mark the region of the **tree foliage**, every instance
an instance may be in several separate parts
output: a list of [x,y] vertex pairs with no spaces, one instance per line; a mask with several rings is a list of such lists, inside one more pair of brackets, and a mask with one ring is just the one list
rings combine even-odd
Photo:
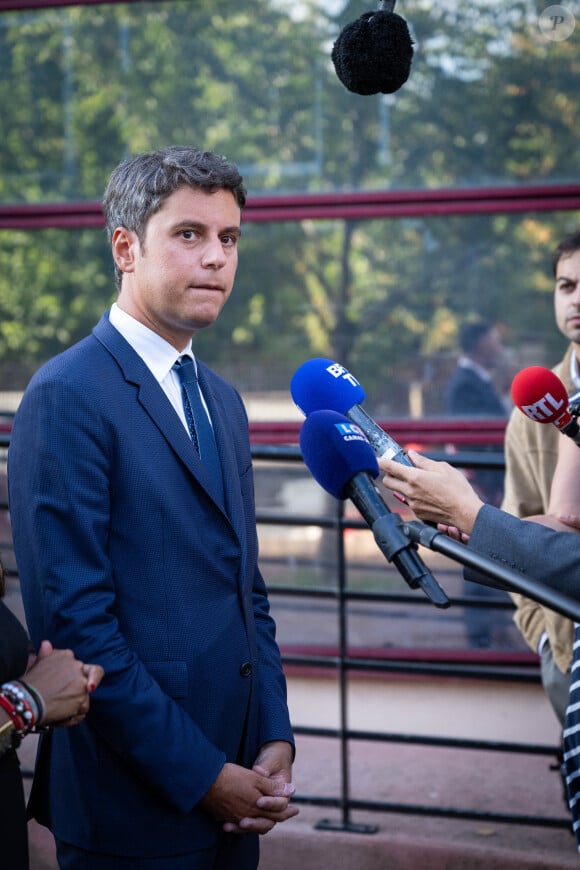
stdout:
[[[564,183],[579,178],[577,81],[580,73],[576,34],[557,43],[539,33],[535,4],[519,0],[459,4],[454,0],[408,0],[399,11],[407,19],[416,45],[410,79],[395,95],[364,97],[349,93],[336,78],[330,59],[330,47],[343,26],[368,10],[368,3],[354,0],[329,10],[323,0],[227,0],[223,2],[176,0],[172,2],[75,7],[0,16],[0,200],[7,204],[99,199],[111,169],[123,156],[174,142],[188,142],[226,154],[240,165],[251,195],[368,190]],[[509,215],[288,222],[244,225],[237,287],[219,323],[198,338],[201,355],[245,388],[284,389],[294,368],[311,355],[331,356],[350,366],[364,383],[371,398],[391,413],[405,413],[408,384],[433,382],[433,363],[454,353],[459,320],[475,311],[502,322],[513,349],[534,347],[544,363],[553,361],[563,348],[551,314],[550,251],[564,233],[574,229],[580,212]],[[18,387],[15,365],[21,363],[21,381],[42,361],[85,334],[114,296],[110,259],[102,231],[3,232],[0,236],[0,379]],[[385,383],[398,384],[385,400]]]

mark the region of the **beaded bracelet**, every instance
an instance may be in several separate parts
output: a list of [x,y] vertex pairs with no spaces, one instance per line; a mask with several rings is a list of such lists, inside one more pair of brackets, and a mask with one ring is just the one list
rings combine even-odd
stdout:
[[35,726],[40,713],[35,698],[18,681],[3,683],[0,689],[0,704],[14,723],[16,732],[21,736],[25,735]]
[[0,694],[0,707],[2,707],[8,715],[12,722],[17,733],[26,733],[27,729],[25,720],[20,714],[20,712],[8,697],[4,695],[3,690]]
[[31,695],[37,707],[36,726],[41,725],[46,715],[46,706],[41,694],[33,685],[23,679],[19,679],[17,682]]
[[6,691],[15,695],[27,705],[33,712],[35,720],[36,720],[39,711],[37,702],[35,697],[30,691],[27,685],[20,679],[16,680],[11,680],[5,683],[1,686],[2,691]]

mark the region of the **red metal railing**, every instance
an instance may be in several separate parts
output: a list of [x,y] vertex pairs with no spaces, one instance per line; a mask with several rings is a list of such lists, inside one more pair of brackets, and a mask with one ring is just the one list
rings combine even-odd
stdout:
[[[502,447],[506,422],[504,418],[492,419],[460,419],[452,417],[446,418],[413,420],[403,419],[378,422],[394,439],[404,446],[437,446],[454,445],[460,447],[467,447],[484,444]],[[250,422],[250,437],[253,445],[271,445],[298,444],[301,422]]]
[[[244,222],[300,221],[306,219],[363,219],[442,216],[574,210],[580,209],[580,184],[511,187],[392,191],[388,190],[364,192],[262,196],[249,197],[244,210]],[[0,206],[0,229],[27,229],[60,228],[65,229],[102,228],[104,221],[101,204],[95,201],[34,204],[4,204]]]

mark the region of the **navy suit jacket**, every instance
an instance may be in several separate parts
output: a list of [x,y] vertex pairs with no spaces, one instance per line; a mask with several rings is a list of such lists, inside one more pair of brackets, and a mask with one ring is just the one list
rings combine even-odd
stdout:
[[9,453],[9,493],[14,543],[28,625],[34,644],[48,637],[56,647],[72,648],[83,661],[101,663],[107,675],[93,696],[88,720],[78,727],[56,729],[42,739],[31,804],[33,814],[59,838],[82,848],[125,855],[169,855],[212,846],[222,825],[195,807],[227,761],[251,766],[261,745],[272,740],[292,741],[284,679],[264,582],[259,570],[251,459],[246,416],[240,395],[228,384],[199,362],[200,383],[209,406],[223,469],[226,509],[214,499],[213,487],[177,414],[147,366],[104,315],[93,334],[49,362],[31,379],[14,422]]
[[447,386],[445,396],[445,407],[448,414],[468,417],[473,416],[506,417],[506,410],[492,383],[481,378],[479,374],[471,368],[461,366],[457,366]]

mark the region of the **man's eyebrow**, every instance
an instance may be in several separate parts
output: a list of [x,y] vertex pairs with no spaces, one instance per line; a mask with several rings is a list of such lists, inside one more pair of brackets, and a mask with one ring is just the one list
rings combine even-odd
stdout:
[[556,282],[564,281],[569,282],[576,283],[576,279],[564,275],[560,275],[556,277]]
[[[173,227],[176,232],[182,229],[190,229],[203,230],[207,229],[207,225],[200,221],[196,220],[189,220],[185,219],[177,222]],[[231,234],[240,237],[242,233],[242,228],[238,225],[234,225],[225,227],[219,231],[219,235],[226,234]]]

